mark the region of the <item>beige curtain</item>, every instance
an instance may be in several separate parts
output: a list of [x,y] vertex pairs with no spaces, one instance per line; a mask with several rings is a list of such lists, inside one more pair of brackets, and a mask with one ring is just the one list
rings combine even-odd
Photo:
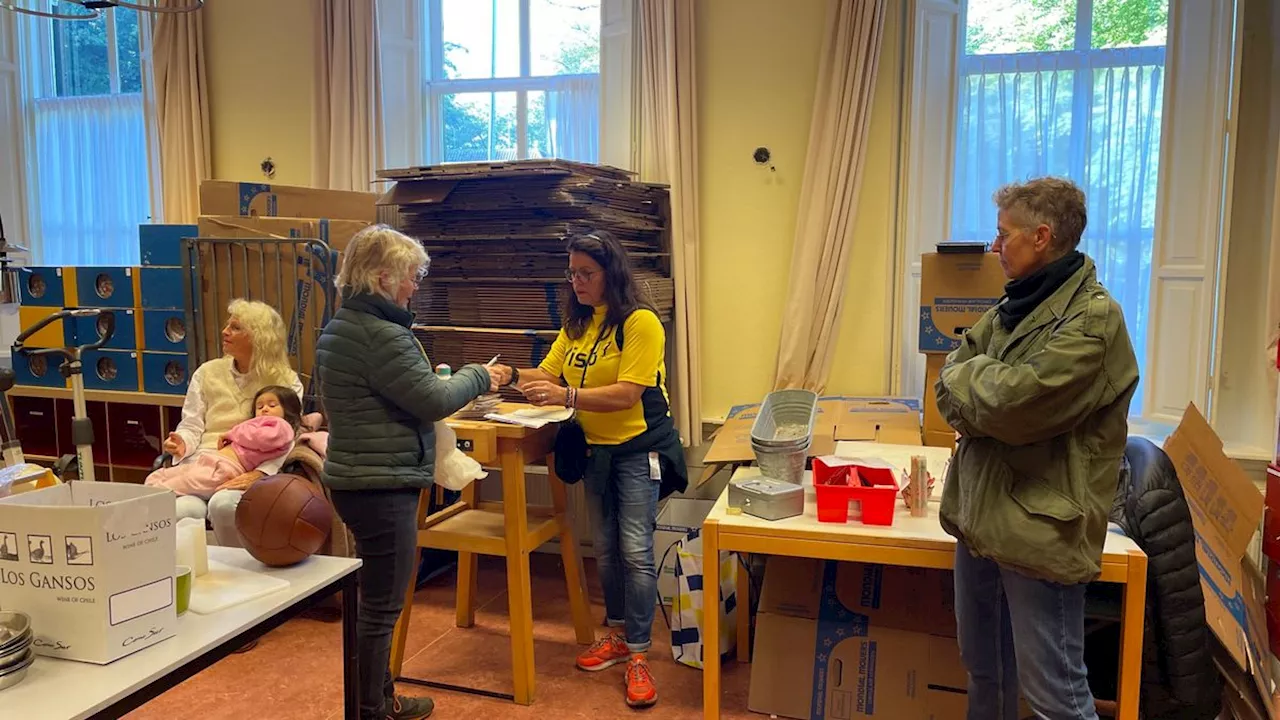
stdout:
[[313,186],[321,188],[368,191],[383,158],[379,49],[375,0],[320,0],[317,4],[316,82],[313,139]]
[[877,67],[882,44],[886,0],[836,0],[829,5],[827,32],[823,43],[793,250],[788,294],[779,349],[775,387],[824,390],[835,351],[845,289],[855,213],[862,177]]
[[1280,378],[1276,372],[1277,346],[1280,342],[1280,157],[1277,157],[1277,165],[1272,169],[1276,173],[1274,202],[1272,208],[1272,217],[1268,283],[1269,297],[1266,313],[1268,333],[1265,355],[1261,360],[1267,363],[1271,370],[1268,374],[1270,392],[1268,396],[1276,397]]
[[[168,223],[194,223],[199,215],[198,189],[200,181],[210,177],[211,165],[208,99],[203,34],[202,11],[185,13],[155,13],[152,35],[152,57],[162,205],[158,218]],[[159,0],[159,6],[185,5],[185,0]]]
[[700,375],[698,283],[699,278],[697,172],[694,53],[694,2],[690,0],[637,0],[635,7],[634,38],[635,53],[634,76],[633,164],[643,181],[669,184],[671,199],[671,248],[675,294],[675,331],[669,360],[671,404],[680,435],[690,447],[701,443]]

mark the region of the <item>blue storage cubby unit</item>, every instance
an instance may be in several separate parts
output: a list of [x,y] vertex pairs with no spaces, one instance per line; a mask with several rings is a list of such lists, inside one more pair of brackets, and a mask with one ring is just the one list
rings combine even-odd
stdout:
[[186,353],[187,323],[184,310],[149,309],[142,311],[143,333],[142,350],[151,351]]
[[146,309],[180,309],[184,307],[184,295],[182,268],[172,267],[145,267],[140,269],[141,281],[141,308]]
[[148,393],[186,395],[191,372],[188,354],[182,353],[170,353],[146,351],[142,353],[143,383],[143,390]]
[[141,266],[178,267],[182,265],[181,241],[185,238],[194,238],[198,236],[198,229],[197,225],[172,224],[144,224],[139,226],[139,242]]
[[67,388],[66,379],[60,374],[59,367],[64,359],[60,356],[54,355],[38,356],[34,357],[23,354],[13,354],[12,363],[15,376],[15,384],[21,386],[32,386],[56,388]]
[[88,389],[133,392],[140,391],[139,360],[137,350],[98,350],[84,353],[82,360],[84,385]]
[[[24,306],[61,308],[74,304],[74,292],[75,272],[65,272],[63,267],[49,266],[16,268],[20,295],[20,304]],[[67,282],[73,283],[72,291],[68,297]]]
[[[102,347],[106,349],[133,350],[138,349],[138,320],[137,312],[131,308],[103,308],[112,312],[115,322],[114,330],[111,339]],[[97,341],[100,336],[100,329],[104,318],[100,315],[95,317],[79,317],[71,319],[73,345],[87,345]]]
[[77,267],[76,280],[79,307],[132,308],[137,305],[135,268],[129,267],[100,266],[93,267]]

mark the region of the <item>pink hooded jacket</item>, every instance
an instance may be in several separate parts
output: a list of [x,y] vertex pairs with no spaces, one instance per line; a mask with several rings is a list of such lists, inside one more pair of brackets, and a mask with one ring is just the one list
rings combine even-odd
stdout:
[[222,445],[231,445],[245,471],[253,470],[266,461],[289,452],[295,439],[295,429],[284,419],[272,416],[263,416],[249,419],[236,425],[222,437]]

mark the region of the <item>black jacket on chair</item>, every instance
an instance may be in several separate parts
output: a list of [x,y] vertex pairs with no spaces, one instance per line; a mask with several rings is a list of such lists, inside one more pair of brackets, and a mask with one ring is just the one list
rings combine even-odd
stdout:
[[1219,714],[1223,686],[1211,656],[1214,639],[1207,624],[1196,556],[1193,521],[1173,463],[1162,450],[1144,438],[1131,437],[1126,446],[1127,472],[1122,470],[1112,517],[1148,556],[1148,579],[1141,687],[1141,715],[1146,718],[1165,720],[1211,720]]

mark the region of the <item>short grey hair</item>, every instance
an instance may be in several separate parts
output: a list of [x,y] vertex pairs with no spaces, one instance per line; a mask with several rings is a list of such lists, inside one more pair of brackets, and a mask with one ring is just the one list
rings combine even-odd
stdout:
[[1007,212],[1022,229],[1030,229],[1042,224],[1049,226],[1052,236],[1051,247],[1062,253],[1070,252],[1078,247],[1087,223],[1086,199],[1083,191],[1074,183],[1068,179],[1056,177],[1043,177],[1030,180],[1024,183],[1012,183],[999,188],[993,195],[993,199],[999,210]]
[[396,286],[416,272],[425,272],[429,265],[429,256],[423,247],[415,240],[385,225],[374,225],[358,232],[351,240],[342,254],[342,264],[336,279],[339,290],[361,293],[377,294],[387,299],[392,299]]

